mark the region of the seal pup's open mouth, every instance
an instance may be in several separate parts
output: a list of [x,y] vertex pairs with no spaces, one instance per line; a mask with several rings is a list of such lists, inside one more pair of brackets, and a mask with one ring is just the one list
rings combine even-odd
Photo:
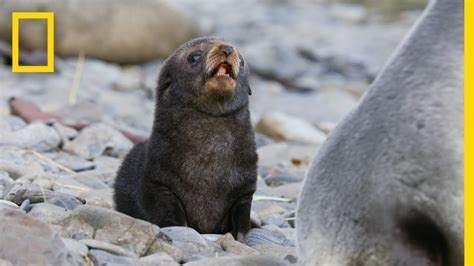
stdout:
[[217,65],[211,73],[211,77],[214,78],[218,78],[229,79],[227,78],[235,79],[235,74],[233,70],[233,68],[229,63],[225,62]]

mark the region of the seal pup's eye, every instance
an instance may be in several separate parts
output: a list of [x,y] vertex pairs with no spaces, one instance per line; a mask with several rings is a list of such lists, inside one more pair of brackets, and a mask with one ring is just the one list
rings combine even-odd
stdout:
[[189,54],[188,59],[187,59],[189,63],[193,64],[197,62],[201,57],[202,53],[201,51],[196,51]]

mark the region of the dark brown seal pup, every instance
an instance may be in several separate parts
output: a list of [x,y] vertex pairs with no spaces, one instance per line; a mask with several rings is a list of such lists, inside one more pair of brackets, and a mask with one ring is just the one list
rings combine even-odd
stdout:
[[253,130],[251,125],[248,105],[250,90],[247,68],[243,59],[235,47],[220,40],[212,38],[199,38],[186,43],[176,50],[165,62],[160,73],[156,92],[157,98],[154,123],[150,139],[135,146],[125,158],[117,175],[114,198],[117,210],[132,216],[152,222],[162,227],[179,225],[192,227],[201,233],[220,233],[231,232],[236,237],[241,237],[250,229],[250,213],[252,197],[256,188],[257,166],[257,156]]

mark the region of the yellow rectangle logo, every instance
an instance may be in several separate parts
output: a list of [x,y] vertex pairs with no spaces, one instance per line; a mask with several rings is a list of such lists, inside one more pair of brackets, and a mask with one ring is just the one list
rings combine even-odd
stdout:
[[[12,12],[12,72],[54,72],[54,12]],[[47,19],[47,66],[23,66],[19,65],[19,19]]]

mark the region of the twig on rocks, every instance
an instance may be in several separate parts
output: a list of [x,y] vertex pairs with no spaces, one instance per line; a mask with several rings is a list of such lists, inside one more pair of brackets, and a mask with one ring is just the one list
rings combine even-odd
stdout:
[[79,87],[82,74],[83,70],[84,59],[85,55],[83,51],[80,51],[77,62],[74,74],[72,85],[70,90],[69,99],[69,105],[73,105],[76,104],[77,100],[77,92]]
[[56,167],[69,173],[75,174],[76,172],[56,162],[44,155],[33,150],[29,149],[25,151],[27,152],[25,153],[31,153],[31,154]]
[[260,195],[254,195],[253,197],[253,201],[260,201],[264,200],[271,201],[290,202],[291,200],[292,199],[288,199],[280,197],[276,197]]

